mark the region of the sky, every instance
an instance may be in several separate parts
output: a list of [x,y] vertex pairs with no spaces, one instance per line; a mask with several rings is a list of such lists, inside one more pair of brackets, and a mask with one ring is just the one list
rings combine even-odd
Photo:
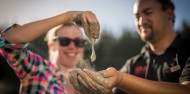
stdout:
[[[14,23],[23,24],[34,21],[43,19],[57,15],[63,13],[67,11],[76,10],[84,11],[88,10],[94,12],[96,15],[100,23],[101,27],[101,31],[105,29],[107,30],[115,36],[117,37],[121,35],[124,28],[127,29],[135,31],[134,19],[133,14],[133,5],[135,0],[0,0],[0,24],[1,26],[5,26],[10,25]],[[186,19],[189,23],[190,21],[190,0],[173,0],[175,5],[176,5],[176,21],[175,28],[177,29],[181,26],[181,22]]]

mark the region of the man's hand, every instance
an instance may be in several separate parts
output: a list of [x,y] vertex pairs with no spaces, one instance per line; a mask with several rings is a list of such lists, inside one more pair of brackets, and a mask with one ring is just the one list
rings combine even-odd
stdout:
[[78,75],[84,73],[84,71],[83,71],[79,68],[74,68],[76,69],[69,70],[69,79],[71,83],[72,84],[79,94],[97,94],[97,92],[93,91],[93,90],[86,87],[82,84],[80,83],[78,79]]
[[78,75],[78,80],[76,80],[91,91],[95,92],[96,93],[106,94],[110,94],[112,89],[119,84],[120,80],[121,80],[117,71],[113,68],[109,68],[106,70],[100,71],[96,73],[85,69],[83,70],[78,69],[74,69],[75,73],[76,71]]

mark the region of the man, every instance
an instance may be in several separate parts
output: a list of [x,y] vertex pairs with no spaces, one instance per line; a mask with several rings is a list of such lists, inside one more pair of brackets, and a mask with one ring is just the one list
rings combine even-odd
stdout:
[[91,72],[87,70],[83,71],[79,69],[77,69],[70,72],[79,74],[79,80],[84,86],[89,86],[92,91],[97,92],[104,93],[108,93],[114,87],[120,88],[123,92],[116,90],[115,94],[122,94],[125,92],[131,94],[189,94],[190,84],[190,60],[187,58],[190,57],[190,41],[181,37],[179,34],[178,36],[174,30],[175,15],[174,10],[175,8],[171,0],[136,0],[134,7],[134,12],[135,20],[137,31],[140,37],[146,44],[142,49],[141,53],[130,59],[126,63],[121,70],[123,72],[118,72],[112,68],[96,73]]

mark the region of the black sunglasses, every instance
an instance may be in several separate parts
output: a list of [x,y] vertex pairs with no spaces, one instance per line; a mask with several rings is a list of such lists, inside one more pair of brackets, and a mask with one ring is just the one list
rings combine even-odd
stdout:
[[81,48],[86,46],[87,44],[87,40],[78,38],[72,39],[65,37],[56,37],[54,40],[58,39],[59,40],[59,44],[62,46],[68,46],[71,42],[75,42],[74,43],[76,47],[80,47]]

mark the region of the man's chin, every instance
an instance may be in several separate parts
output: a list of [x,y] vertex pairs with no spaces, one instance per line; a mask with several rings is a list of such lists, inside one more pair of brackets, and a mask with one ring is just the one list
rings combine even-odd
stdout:
[[151,37],[149,36],[141,36],[141,40],[145,42],[150,41]]
[[142,33],[141,35],[141,39],[146,42],[146,41],[150,41],[152,37],[152,32],[145,32],[147,33]]

